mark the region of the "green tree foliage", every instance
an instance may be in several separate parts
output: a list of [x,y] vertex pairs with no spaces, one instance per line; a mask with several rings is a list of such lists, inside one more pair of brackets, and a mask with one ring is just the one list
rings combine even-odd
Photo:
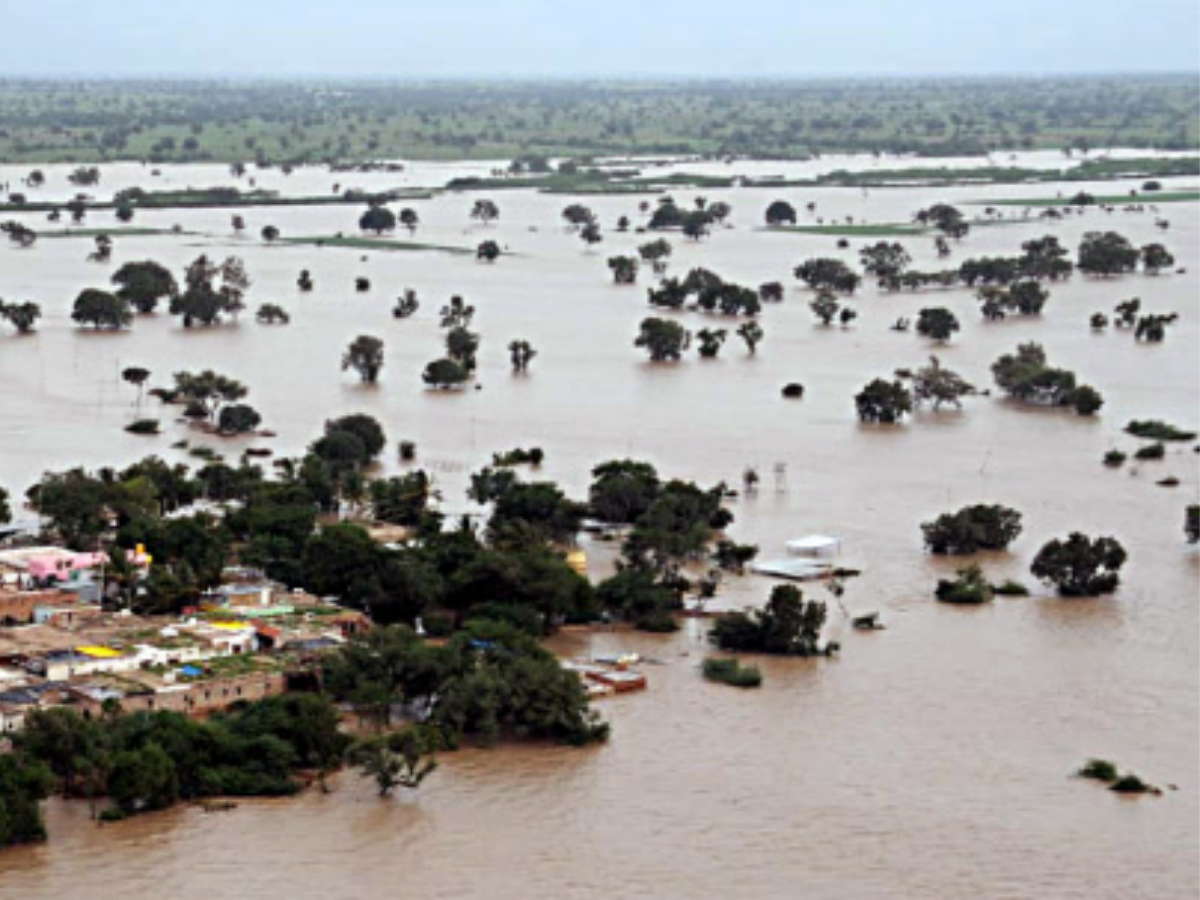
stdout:
[[613,523],[631,524],[647,511],[659,494],[660,482],[655,468],[649,463],[625,459],[602,463],[593,469],[588,501],[591,513],[601,521]]
[[926,546],[932,554],[969,555],[983,550],[1004,551],[1022,532],[1021,513],[1014,509],[997,504],[976,504],[962,508],[956,512],[943,514],[933,521],[925,523],[921,526]]
[[911,264],[911,258],[904,246],[896,242],[881,241],[859,250],[860,258],[866,273],[882,280],[898,277]]
[[379,205],[372,205],[360,216],[359,225],[361,230],[374,232],[377,236],[385,232],[393,232],[397,226],[397,219],[395,214],[385,206]]
[[5,303],[0,299],[0,319],[7,319],[20,334],[29,334],[35,330],[37,321],[42,315],[40,306],[34,302]]
[[635,284],[637,277],[639,265],[636,257],[619,255],[609,258],[608,266],[612,273],[615,284],[624,285]]
[[914,220],[923,225],[930,225],[936,228],[948,237],[957,238],[965,237],[970,228],[963,215],[957,208],[947,204],[936,204],[928,208],[921,210],[914,216]]
[[918,333],[941,343],[949,341],[953,334],[961,329],[957,318],[950,310],[942,307],[920,309],[916,326]]
[[352,640],[344,649],[326,660],[326,684],[335,696],[353,704],[364,715],[383,726],[390,722],[393,710],[403,705],[422,707],[428,724],[436,728],[447,745],[453,746],[464,736],[489,745],[502,737],[541,738],[579,745],[607,738],[609,728],[591,712],[580,680],[573,674],[562,669],[556,658],[527,634],[503,624],[480,621],[452,637],[444,647],[429,646],[404,627],[376,628],[363,637]]
[[452,359],[445,358],[429,362],[422,375],[423,382],[432,387],[442,389],[448,389],[460,386],[470,378],[470,373],[459,363]]
[[211,420],[215,419],[222,406],[239,401],[247,395],[248,389],[241,382],[211,370],[204,370],[197,373],[182,371],[174,373],[176,399],[184,403],[197,404],[207,418]]
[[978,604],[992,601],[995,591],[978,565],[972,564],[957,570],[954,579],[939,579],[935,591],[936,598],[944,602],[963,604]]
[[[961,406],[961,398],[977,393],[977,389],[957,373],[943,366],[937,356],[931,356],[929,365],[920,368],[911,374],[911,387],[914,403],[919,406],[925,403],[932,403],[934,410],[939,410],[943,404],[950,404],[957,408]],[[897,372],[897,376],[910,374]]]
[[1043,546],[1033,561],[1031,571],[1034,576],[1054,586],[1061,595],[1069,597],[1095,596],[1114,592],[1120,584],[1119,573],[1127,558],[1126,549],[1113,537],[1092,538],[1074,531],[1065,540],[1053,539]]
[[709,641],[723,650],[807,656],[813,656],[825,652],[820,644],[821,632],[827,616],[826,604],[816,601],[806,601],[799,589],[791,585],[777,585],[773,589],[768,601],[762,609],[726,613],[717,617],[709,634]]
[[805,261],[794,269],[795,277],[803,282],[810,288],[816,290],[825,290],[835,293],[853,294],[861,282],[861,277],[840,260],[828,258],[813,258]]
[[245,404],[233,404],[222,408],[218,420],[218,427],[222,433],[233,434],[243,434],[255,430],[261,423],[261,415],[252,407]]
[[185,269],[183,292],[171,297],[169,308],[170,314],[182,316],[184,327],[196,325],[209,326],[219,324],[226,315],[236,318],[245,305],[245,296],[251,283],[242,261],[236,257],[229,257],[219,264],[202,254]]
[[1139,252],[1126,238],[1114,232],[1088,232],[1083,237],[1078,251],[1077,268],[1086,274],[1108,277],[1135,271],[1139,260]]
[[416,789],[438,766],[431,754],[437,747],[436,732],[415,725],[389,735],[361,740],[351,747],[347,757],[349,762],[362,770],[361,775],[375,779],[381,797],[388,795],[396,788]]
[[172,273],[159,263],[149,260],[125,263],[112,275],[112,283],[117,286],[116,295],[126,301],[140,313],[152,313],[162,299],[175,297],[178,293],[178,286]]
[[765,221],[768,226],[793,225],[797,222],[797,214],[795,208],[784,200],[776,200],[769,205],[765,213]]
[[263,324],[288,324],[290,321],[290,316],[284,308],[277,304],[267,303],[260,306],[256,314],[256,320]]
[[638,247],[638,255],[642,261],[649,264],[656,275],[660,275],[665,272],[672,252],[671,244],[664,238],[659,238],[643,244]]
[[417,470],[400,476],[374,479],[368,485],[374,517],[380,521],[411,527],[419,524],[426,510],[432,491],[432,484],[425,471]]
[[84,289],[75,300],[71,318],[81,325],[89,325],[97,329],[107,329],[114,330],[126,327],[133,321],[127,302],[114,294],[96,289]]
[[1141,247],[1140,256],[1144,271],[1150,275],[1156,275],[1169,268],[1175,264],[1175,257],[1160,243],[1152,243]]
[[992,365],[992,372],[997,385],[1006,393],[1020,401],[1035,404],[1073,407],[1079,415],[1092,415],[1103,405],[1103,399],[1099,392],[1087,385],[1078,385],[1074,372],[1049,366],[1045,352],[1041,345],[1033,342],[1019,345],[1015,354],[1004,354]]
[[357,372],[362,382],[370,384],[376,383],[384,363],[384,348],[383,341],[376,337],[365,335],[360,335],[350,343],[342,358],[342,371],[353,369]]
[[678,323],[667,319],[649,317],[642,321],[638,335],[633,345],[645,348],[651,360],[656,362],[671,361],[678,361],[690,344],[691,334]]
[[894,380],[890,382],[883,379],[874,379],[863,388],[855,398],[855,404],[860,420],[869,423],[895,424],[912,411],[913,403],[913,395],[901,380]]
[[51,791],[53,779],[49,769],[42,763],[23,754],[0,754],[0,848],[19,844],[39,842],[46,838],[46,831],[42,817],[39,802],[47,797]]

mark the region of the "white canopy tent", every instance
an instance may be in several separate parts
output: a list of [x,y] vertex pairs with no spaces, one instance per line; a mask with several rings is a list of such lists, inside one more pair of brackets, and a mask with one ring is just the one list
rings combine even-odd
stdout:
[[808,535],[787,542],[786,546],[789,553],[794,555],[815,557],[832,556],[840,554],[841,544],[840,540],[834,537],[823,535]]

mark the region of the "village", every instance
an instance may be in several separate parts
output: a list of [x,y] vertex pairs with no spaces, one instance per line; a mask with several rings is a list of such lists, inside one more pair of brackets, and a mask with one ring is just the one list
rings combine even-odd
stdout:
[[[118,707],[122,712],[171,711],[199,718],[241,702],[250,702],[296,690],[312,690],[320,685],[322,656],[373,627],[367,614],[273,581],[258,570],[232,565],[223,571],[223,583],[177,615],[139,615],[108,602],[104,574],[108,554],[77,552],[51,545],[0,548],[0,753],[6,748],[3,737],[20,732],[30,711],[66,705],[92,717]],[[639,661],[637,655],[620,654],[564,663],[564,668],[577,674],[592,698],[646,688],[646,676],[631,667]],[[153,559],[141,546],[128,554],[131,564],[145,572]]]
[[[105,553],[78,553],[50,545],[0,550],[0,736],[19,732],[30,710],[66,705],[96,716],[114,702],[125,712],[165,710],[201,716],[241,701],[259,700],[314,681],[320,656],[370,627],[367,616],[298,590],[290,591],[249,568],[228,568],[222,585],[177,615],[144,616],[109,607],[103,600]],[[131,553],[131,563],[145,569],[151,558],[140,549]]]

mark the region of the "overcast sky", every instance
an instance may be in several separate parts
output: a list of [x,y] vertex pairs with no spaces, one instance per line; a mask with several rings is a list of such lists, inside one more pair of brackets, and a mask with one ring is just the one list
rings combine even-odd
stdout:
[[1200,69],[1200,2],[1196,0],[718,0],[413,0],[0,0],[0,75],[303,75],[415,77],[478,76],[730,76],[1173,71]]

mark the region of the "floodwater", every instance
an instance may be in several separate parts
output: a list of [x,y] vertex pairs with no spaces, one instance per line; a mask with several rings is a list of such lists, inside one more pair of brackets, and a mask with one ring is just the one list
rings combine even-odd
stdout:
[[[1114,227],[1138,244],[1163,239],[1188,273],[1057,285],[1041,318],[983,323],[968,290],[891,296],[867,286],[852,302],[860,316],[851,328],[816,326],[798,287],[760,317],[767,336],[753,358],[733,335],[718,360],[651,366],[631,341],[646,314],[645,287],[614,287],[604,260],[649,238],[611,229],[619,214],[640,221],[639,197],[583,197],[606,225],[604,243],[587,252],[558,215],[573,198],[497,190],[501,221],[485,228],[467,221],[472,194],[413,202],[424,221],[415,240],[470,248],[490,236],[512,251],[492,266],[442,252],[377,252],[265,244],[231,234],[229,210],[139,212],[135,226],[182,227],[195,235],[118,238],[111,268],[87,262],[89,239],[42,239],[31,251],[0,247],[0,298],[39,301],[46,315],[36,336],[0,335],[0,482],[18,495],[45,469],[126,464],[149,453],[187,462],[173,441],[209,442],[232,459],[248,445],[300,452],[328,417],[359,410],[379,417],[390,435],[385,469],[398,470],[395,441],[410,438],[458,511],[467,474],[498,450],[536,445],[547,450],[542,473],[582,495],[591,465],[616,455],[650,459],[667,475],[736,484],[749,464],[763,475],[759,495],[735,501],[733,536],[775,557],[787,539],[815,531],[841,537],[845,562],[863,569],[843,599],[850,612],[881,609],[887,631],[855,634],[835,607],[829,629],[845,650],[837,660],[761,660],[766,685],[744,693],[702,681],[703,623],[691,620],[678,635],[560,635],[555,648],[572,655],[627,648],[655,658],[647,693],[601,701],[615,733],[609,745],[584,751],[532,746],[452,753],[417,795],[382,801],[352,773],[331,794],[243,804],[223,815],[183,809],[96,828],[82,805],[49,804],[50,843],[0,854],[0,897],[42,898],[97,893],[126,897],[485,897],[1194,898],[1199,890],[1198,553],[1183,542],[1183,509],[1200,491],[1192,447],[1170,447],[1166,460],[1109,470],[1099,462],[1106,449],[1136,446],[1121,430],[1130,418],[1161,418],[1186,428],[1200,425],[1199,206],[1162,205],[1171,230],[1159,232],[1154,215],[1090,210],[1079,219],[976,228],[953,256],[1014,254],[1022,241],[1052,232],[1073,250],[1084,230]],[[673,274],[700,264],[747,283],[791,279],[791,268],[811,255],[857,256],[826,236],[758,232],[764,208],[779,195],[824,217],[896,223],[929,203],[1055,194],[1055,185],[966,188],[708,190],[703,195],[733,205],[732,224],[697,246],[674,237]],[[178,270],[198,253],[242,255],[254,280],[248,308],[276,301],[294,315],[286,328],[241,323],[188,332],[166,314],[140,318],[127,334],[89,334],[71,327],[70,302],[124,261],[153,257]],[[861,427],[851,397],[869,379],[923,363],[931,352],[982,387],[993,359],[1029,339],[1103,392],[1107,403],[1096,419],[1015,407],[995,396],[968,399],[962,412],[920,413],[900,428]],[[990,575],[1025,579],[1035,595],[969,610],[935,603],[931,587],[955,565],[923,554],[918,523],[967,503],[996,501],[1023,510],[1026,530],[1010,551],[984,560]],[[121,430],[137,413],[121,367],[147,366],[158,384],[178,369],[212,367],[243,380],[275,441],[199,439],[162,412],[164,436],[134,437]],[[1072,530],[1116,535],[1131,553],[1120,592],[1103,600],[1061,601],[1033,583],[1027,565],[1044,541]],[[478,392],[426,392],[419,372],[441,349],[435,310],[453,293],[473,303],[482,340]],[[1163,345],[1139,345],[1127,332],[1092,333],[1088,317],[1134,295],[1149,309],[1181,313]],[[358,208],[247,209],[248,236],[273,223],[287,236],[354,233]],[[1161,797],[1121,798],[1069,774],[1089,756],[1105,756],[1168,788]],[[380,385],[366,388],[338,369],[342,348],[358,333],[384,337],[387,357]],[[931,304],[955,308],[964,328],[946,348],[888,325]],[[402,186],[395,175],[301,172],[268,185],[300,194],[342,185]],[[722,604],[761,603],[771,582],[751,575],[726,583]],[[527,376],[510,374],[506,344],[528,338],[540,352]],[[424,165],[404,175],[411,187],[490,167]],[[226,181],[222,168],[162,169],[175,186]],[[416,289],[423,305],[411,320],[394,321],[389,308],[405,286]],[[929,237],[905,238],[917,268],[937,268]],[[139,182],[131,167],[115,167],[97,193]],[[732,326],[691,312],[679,314],[689,328]],[[822,168],[895,165],[895,161],[825,160]],[[1064,186],[1120,194],[1136,182]],[[802,402],[779,398],[789,380],[808,386]],[[66,191],[62,167],[46,167],[51,191]],[[301,296],[294,278],[310,268],[317,289]],[[370,293],[353,292],[357,275],[371,277]],[[773,162],[769,173],[792,174],[803,169]]]

